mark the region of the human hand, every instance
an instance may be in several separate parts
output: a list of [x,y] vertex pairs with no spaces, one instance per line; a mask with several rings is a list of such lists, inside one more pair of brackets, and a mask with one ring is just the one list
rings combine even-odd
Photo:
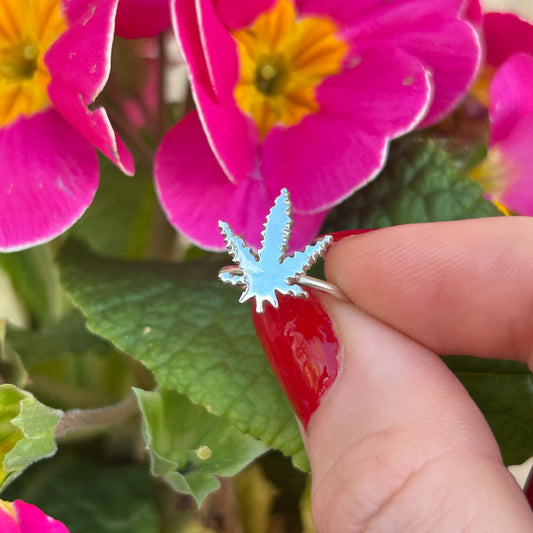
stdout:
[[[504,466],[497,445],[487,423],[460,383],[436,355],[470,354],[482,357],[515,359],[533,365],[533,219],[518,217],[400,226],[345,239],[333,246],[326,257],[326,274],[352,301],[342,302],[326,295],[320,298],[332,321],[340,346],[338,375],[328,392],[323,395],[303,434],[313,473],[312,500],[313,516],[319,532],[386,531],[533,531],[533,514],[520,488]],[[282,384],[290,394],[291,379]]]

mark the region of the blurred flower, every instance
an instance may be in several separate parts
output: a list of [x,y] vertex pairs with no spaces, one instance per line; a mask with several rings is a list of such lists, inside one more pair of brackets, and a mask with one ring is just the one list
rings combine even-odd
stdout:
[[481,24],[485,50],[485,61],[478,78],[473,88],[473,92],[480,102],[489,107],[489,87],[496,70],[512,55],[516,53],[526,53],[533,56],[533,26],[528,22],[511,13],[489,12],[483,14]]
[[116,21],[115,34],[124,38],[133,39],[149,37],[154,37],[171,26],[169,4],[171,0],[119,0]]
[[533,215],[533,165],[531,157],[531,148],[533,144],[533,57],[526,54],[513,54],[494,74],[490,88],[489,98],[490,136],[487,157],[470,172],[470,176],[481,184],[488,196],[500,209],[505,214],[509,214],[509,210],[522,215]]
[[0,532],[5,533],[68,533],[67,527],[62,523],[52,518],[45,514],[37,507],[19,500],[12,502],[7,502],[0,499]]
[[446,114],[466,91],[477,69],[480,52],[476,30],[462,18],[464,0],[413,0],[348,2],[307,0],[256,0],[245,2],[202,0],[173,0],[172,7],[175,28],[188,67],[198,113],[192,113],[169,132],[156,155],[155,178],[160,201],[171,222],[196,244],[211,249],[225,248],[217,227],[219,217],[225,220],[252,245],[259,246],[262,219],[284,186],[290,191],[296,213],[293,244],[299,248],[313,238],[328,210],[375,177],[385,162],[389,141],[421,125],[431,124]]
[[91,202],[98,185],[99,170],[95,147],[99,149],[126,173],[134,173],[132,156],[116,136],[103,109],[91,111],[88,107],[102,90],[109,73],[111,44],[117,0],[100,0],[89,3],[83,0],[4,0],[0,5],[0,158],[2,162],[2,173],[0,177],[0,251],[12,251],[44,242],[60,234],[78,219]]

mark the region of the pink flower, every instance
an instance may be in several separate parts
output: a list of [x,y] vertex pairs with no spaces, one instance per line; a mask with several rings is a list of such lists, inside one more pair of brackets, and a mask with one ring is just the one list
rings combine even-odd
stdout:
[[100,0],[89,2],[82,0],[46,0],[23,2],[16,0],[3,0],[0,6],[0,157],[3,169],[0,178],[0,251],[13,251],[45,242],[61,233],[76,221],[90,204],[97,188],[99,174],[96,147],[127,173],[133,174],[133,159],[114,132],[103,109],[91,111],[88,107],[102,90],[109,74],[111,46],[117,0]]
[[429,125],[447,114],[466,91],[477,70],[480,52],[477,34],[471,24],[462,19],[463,0],[361,0],[355,2],[328,0],[250,0],[241,3],[230,0],[174,0],[172,6],[173,22],[188,68],[198,111],[176,125],[165,138],[156,157],[155,178],[160,201],[171,222],[197,245],[212,249],[225,248],[217,227],[217,219],[224,219],[252,245],[258,246],[262,220],[283,186],[290,190],[295,213],[294,246],[306,244],[316,233],[327,211],[375,177],[385,162],[389,141],[421,125]]
[[512,55],[518,53],[526,53],[533,56],[533,28],[530,23],[511,13],[489,12],[482,15],[481,25],[485,49],[485,62],[472,91],[478,100],[488,108],[489,102],[489,90],[492,79],[497,69]]
[[68,530],[64,524],[46,515],[37,507],[19,500],[12,502],[8,502],[0,500],[0,531],[3,533],[68,533]]
[[533,215],[533,165],[531,159],[531,148],[533,144],[533,57],[526,54],[513,54],[496,72],[492,80],[489,97],[490,101],[489,114],[491,123],[488,154],[484,161],[471,171],[471,177],[480,183],[490,199],[494,201],[506,215],[509,210],[522,215]]
[[533,166],[531,162],[531,146],[533,146],[533,25],[511,13],[495,13],[484,13],[482,22],[486,53],[486,63],[475,86],[475,96],[489,107],[490,128],[487,157],[470,172],[470,176],[481,184],[488,198],[494,202],[505,215],[511,211],[523,215],[533,215]]
[[170,27],[170,17],[169,0],[119,0],[118,8],[116,18],[116,23],[115,34],[121,37],[131,39],[153,37]]
[[483,15],[482,24],[486,50],[486,64],[494,69],[499,67],[512,55],[516,53],[526,53],[533,56],[533,27],[530,23],[511,13],[488,12]]

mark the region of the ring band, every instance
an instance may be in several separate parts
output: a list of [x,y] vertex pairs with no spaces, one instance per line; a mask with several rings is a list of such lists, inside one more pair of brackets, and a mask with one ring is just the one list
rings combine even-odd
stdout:
[[[348,297],[335,285],[324,280],[323,280],[302,274],[296,277],[295,284],[322,291],[341,300],[348,301]],[[233,276],[239,276],[243,275],[243,269],[237,265],[231,265],[220,268],[219,273],[227,273]]]

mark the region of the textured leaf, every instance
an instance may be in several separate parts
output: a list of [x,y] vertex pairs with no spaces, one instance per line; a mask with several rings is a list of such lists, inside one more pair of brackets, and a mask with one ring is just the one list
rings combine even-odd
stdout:
[[82,218],[77,222],[72,231],[75,236],[81,239],[97,252],[112,256],[134,258],[142,256],[148,245],[155,203],[155,196],[153,190],[151,177],[149,173],[138,169],[134,177],[125,176],[119,169],[102,156],[100,160],[101,170],[101,181],[93,202]]
[[486,360],[478,358],[461,356],[443,358],[448,366],[461,381],[483,413],[489,424],[498,442],[505,464],[520,464],[533,455],[533,375],[525,364],[512,361]]
[[52,323],[59,317],[61,310],[61,296],[58,275],[49,246],[43,245],[18,252],[8,253],[0,253],[0,266],[9,276],[16,291],[29,313],[33,322],[40,325]]
[[58,422],[62,415],[61,411],[49,408],[38,401],[30,394],[10,384],[2,384],[0,388],[0,458],[1,462],[0,473],[0,482],[3,488],[31,464],[43,458],[53,455],[56,451],[55,430]]
[[116,402],[129,392],[131,386],[136,384],[132,368],[125,361],[124,356],[110,343],[88,331],[82,314],[76,309],[57,323],[38,330],[30,330],[8,327],[7,338],[8,346],[16,350],[30,375],[30,384],[28,388],[47,404],[64,409],[101,407]]
[[64,285],[87,316],[89,328],[111,341],[122,350],[136,358],[153,371],[159,384],[185,394],[194,402],[204,405],[210,412],[226,418],[242,432],[253,436],[293,457],[296,464],[302,468],[308,468],[307,460],[292,410],[269,366],[254,332],[249,306],[237,304],[237,293],[223,286],[216,278],[220,264],[210,262],[177,264],[154,262],[131,262],[95,256],[76,243],[67,243],[59,257]]
[[103,463],[95,463],[58,455],[53,460],[34,466],[11,485],[2,497],[11,500],[20,499],[36,505],[46,513],[65,523],[71,533],[154,533],[159,531],[157,515],[153,495],[153,479],[145,467],[131,465],[107,466]]
[[150,456],[153,474],[164,478],[176,491],[192,494],[200,506],[208,494],[219,488],[220,484],[215,475],[224,476],[233,476],[251,461],[266,451],[266,447],[259,441],[241,433],[225,419],[209,413],[205,408],[194,404],[185,396],[169,389],[162,389],[151,392],[135,389],[143,417],[143,431]]
[[28,374],[18,353],[14,351],[11,347],[6,344],[5,337],[7,321],[0,318],[0,374],[4,380],[17,386],[23,388],[28,384]]
[[353,229],[376,228],[408,223],[429,222],[496,216],[501,214],[494,205],[483,197],[483,192],[479,184],[465,177],[444,151],[438,148],[430,141],[423,141],[416,137],[409,137],[392,143],[388,163],[379,177],[332,211],[325,223],[324,232]]

